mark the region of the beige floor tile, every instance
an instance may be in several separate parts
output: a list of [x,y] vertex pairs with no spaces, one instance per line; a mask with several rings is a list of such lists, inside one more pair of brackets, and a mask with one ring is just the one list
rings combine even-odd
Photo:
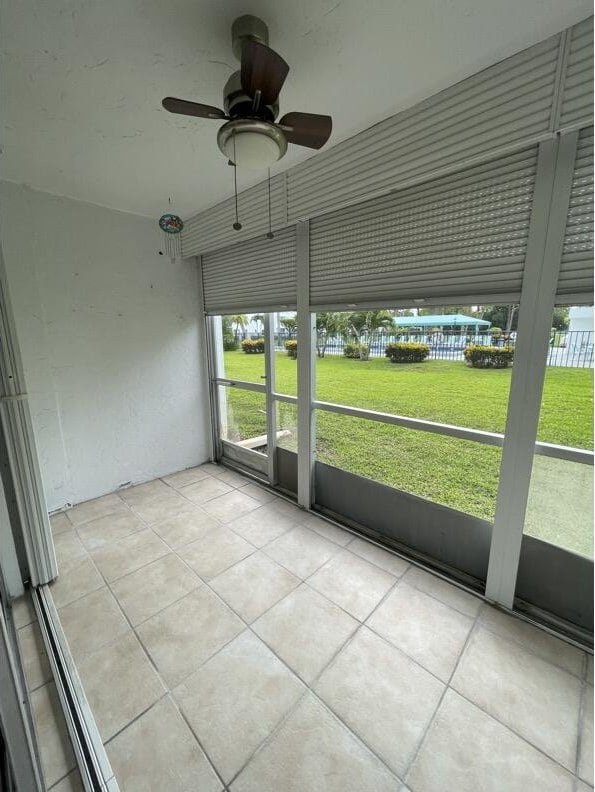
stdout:
[[136,625],[144,621],[178,600],[203,583],[178,557],[171,553],[118,580],[112,584],[112,591],[131,624]]
[[132,625],[137,625],[184,596],[203,583],[175,554],[169,554],[124,577],[119,579],[112,584],[112,591]]
[[25,594],[11,602],[12,614],[15,628],[17,629],[33,622],[36,621],[36,616],[29,592],[27,590]]
[[242,487],[250,483],[250,479],[232,470],[227,470],[217,476],[217,480],[223,482],[233,488],[237,488]]
[[233,488],[223,482],[218,481],[218,477],[209,476],[209,477],[181,488],[183,496],[196,504],[201,505],[214,498],[233,491]]
[[83,787],[78,770],[74,770],[67,776],[51,788],[50,792],[83,792]]
[[199,467],[193,467],[195,468],[186,469],[164,477],[162,480],[171,487],[178,489],[209,477],[209,472]]
[[523,649],[520,645],[502,638],[480,627],[473,634],[454,675],[452,685],[456,690],[520,735],[568,768],[574,770],[577,746],[577,729],[581,682],[571,675]]
[[155,523],[152,528],[169,546],[175,549],[202,538],[211,530],[219,525],[218,521],[208,515],[199,506],[193,506],[192,509],[173,516],[161,522]]
[[266,504],[228,523],[229,527],[239,534],[256,547],[262,547],[279,537],[298,525],[295,516],[291,517],[283,515],[273,508],[271,504]]
[[163,521],[174,515],[195,509],[193,504],[175,490],[169,487],[169,493],[138,504],[133,504],[131,507],[136,514],[148,525]]
[[358,622],[346,613],[306,585],[302,585],[261,617],[253,625],[253,629],[273,650],[282,659],[308,683],[314,679],[358,626]]
[[119,496],[115,494],[109,494],[99,498],[81,503],[68,510],[66,513],[71,523],[77,527],[91,520],[99,518],[110,514],[127,512],[127,508],[125,504]]
[[229,782],[295,703],[305,690],[301,682],[272,653],[260,640],[249,631],[245,631],[175,689],[174,695],[193,730],[224,780]]
[[88,655],[77,666],[86,695],[103,741],[105,742],[153,704],[164,692],[164,687],[133,632],[129,632],[115,641]]
[[73,530],[73,525],[70,521],[65,513],[61,512],[51,516],[49,519],[53,536]]
[[264,552],[295,575],[303,579],[309,577],[327,561],[339,552],[340,548],[337,544],[302,526],[297,526],[264,547]]
[[556,764],[494,719],[449,689],[407,778],[407,782],[415,792],[444,792],[452,790],[459,792],[573,792],[573,778]]
[[88,554],[76,533],[74,532],[64,532],[53,537],[58,567],[68,564],[71,562],[85,558]]
[[407,562],[394,554],[362,538],[356,537],[349,546],[350,551],[356,554],[396,576],[399,577],[408,569],[409,565]]
[[309,512],[301,508],[296,504],[283,498],[278,497],[270,503],[271,508],[278,513],[290,519],[294,519],[299,525],[303,520],[309,513]]
[[248,513],[260,507],[260,502],[238,490],[233,491],[208,501],[204,504],[204,508],[207,513],[224,523],[228,523],[240,516]]
[[276,495],[266,488],[254,483],[248,483],[240,486],[239,488],[241,492],[253,498],[263,504],[269,503],[275,499]]
[[453,608],[473,618],[477,615],[483,604],[482,599],[471,594],[444,580],[428,572],[412,565],[403,578],[404,582],[438,599]]
[[379,760],[355,739],[333,716],[329,711],[309,694],[282,726],[269,743],[255,756],[230,787],[232,792],[396,792],[400,785]]
[[142,624],[137,629],[138,635],[170,688],[177,685],[244,629],[244,625],[238,617],[205,586],[195,590],[179,601]]
[[200,465],[198,469],[202,470],[206,472],[212,476],[217,476],[229,469],[222,465],[215,464],[211,462],[207,462]]
[[307,583],[360,621],[365,620],[397,580],[394,576],[344,549],[308,578]]
[[93,550],[137,532],[144,528],[143,523],[128,509],[126,512],[109,515],[87,522],[78,528],[78,534],[87,550]]
[[224,526],[219,526],[206,534],[203,538],[178,549],[178,554],[204,580],[209,580],[255,551],[254,547],[232,531]]
[[146,529],[91,552],[92,558],[102,574],[110,582],[132,572],[170,552],[170,548],[150,529]]
[[488,630],[510,640],[516,641],[528,650],[578,676],[582,675],[583,668],[584,654],[581,650],[518,618],[511,616],[485,604],[480,614],[480,622]]
[[52,674],[44,644],[38,624],[34,622],[19,629],[17,634],[19,648],[26,680],[29,691],[34,690],[52,679]]
[[158,790],[174,792],[219,792],[222,786],[199,745],[169,697],[165,697],[109,742],[106,749],[121,792],[154,792]]
[[574,792],[593,792],[593,786],[587,784],[579,779],[577,779],[575,790]]
[[59,576],[49,585],[56,607],[62,607],[93,591],[97,590],[105,585],[104,580],[98,572],[92,560],[88,557],[83,558],[60,565]]
[[343,547],[347,546],[354,538],[353,534],[313,514],[310,514],[300,523],[305,527],[309,528],[324,537]]
[[119,493],[122,499],[131,506],[138,506],[148,503],[155,498],[164,497],[171,493],[172,488],[159,479],[155,479],[123,490]]
[[50,787],[75,767],[75,759],[55,686],[52,682],[41,687],[31,693],[30,700],[34,718],[42,767],[46,786]]
[[593,687],[587,686],[584,692],[582,719],[581,728],[582,726],[578,768],[578,775],[592,786],[594,782],[594,731],[593,722],[594,710]]
[[367,622],[372,629],[384,637],[442,680],[447,681],[453,671],[473,623],[471,619],[428,595],[401,582],[372,615]]
[[129,631],[130,627],[113,596],[106,587],[87,595],[64,607],[59,609],[59,617],[72,653],[77,660],[87,653],[92,652]]
[[261,552],[257,552],[233,566],[209,582],[211,586],[248,624],[253,621],[300,584],[300,580],[294,576],[287,570],[274,562]]
[[418,665],[363,626],[323,673],[316,685],[316,691],[330,708],[396,773],[401,777],[409,765],[436,710],[445,686]]

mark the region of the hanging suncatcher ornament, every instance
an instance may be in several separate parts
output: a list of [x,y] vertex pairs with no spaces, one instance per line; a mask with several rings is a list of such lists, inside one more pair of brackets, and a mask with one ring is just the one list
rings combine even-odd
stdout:
[[181,239],[180,234],[184,227],[182,219],[177,215],[170,212],[162,215],[159,220],[159,225],[164,237],[165,254],[169,256],[172,261],[181,260]]

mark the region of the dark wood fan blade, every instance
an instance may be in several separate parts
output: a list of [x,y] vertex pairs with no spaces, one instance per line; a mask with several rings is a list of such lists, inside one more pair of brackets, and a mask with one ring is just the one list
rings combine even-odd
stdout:
[[214,119],[225,119],[227,117],[223,111],[216,107],[171,97],[165,97],[162,102],[163,107],[170,112],[190,116]]
[[276,100],[287,76],[289,67],[282,57],[269,47],[256,41],[246,40],[242,46],[241,69],[241,83],[243,91],[249,96],[254,99],[258,91],[260,92],[260,102],[265,105],[272,105]]
[[277,124],[282,127],[287,142],[311,148],[318,149],[322,147],[330,137],[332,130],[332,119],[330,116],[297,112],[293,112],[285,115]]

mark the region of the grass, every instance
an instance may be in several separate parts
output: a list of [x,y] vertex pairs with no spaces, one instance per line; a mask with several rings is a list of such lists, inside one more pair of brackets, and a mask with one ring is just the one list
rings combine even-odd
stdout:
[[[480,444],[355,418],[317,411],[317,456],[319,460],[486,519],[493,520],[498,483],[501,449]],[[395,365],[384,359],[358,361],[333,356],[316,360],[316,397],[321,400],[496,432],[504,432],[512,369],[486,370],[468,368],[463,362],[427,361],[421,364]],[[538,436],[543,441],[589,449],[593,448],[593,370],[551,367],[547,371]],[[264,398],[259,394],[233,389],[228,397],[240,435],[247,437],[265,433]],[[241,352],[227,352],[225,356],[226,377],[260,382],[264,369],[264,356],[246,355]],[[276,391],[296,395],[296,362],[282,353],[276,353]],[[279,403],[279,427],[295,427],[295,407]],[[282,444],[295,448],[293,436]]]

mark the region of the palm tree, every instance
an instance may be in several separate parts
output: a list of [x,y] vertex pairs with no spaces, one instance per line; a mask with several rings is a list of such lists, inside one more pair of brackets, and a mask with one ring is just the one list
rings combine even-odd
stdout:
[[[351,333],[356,339],[360,347],[360,360],[369,360],[370,350],[378,335],[381,329],[394,329],[394,318],[388,310],[377,310],[375,311],[355,312],[349,315],[348,320],[348,326]],[[361,342],[364,338],[366,343]]]
[[236,343],[238,344],[240,328],[244,334],[246,328],[248,324],[248,319],[246,315],[242,314],[232,315],[229,318],[234,329],[234,335]]
[[347,318],[344,313],[334,312],[321,312],[316,315],[316,332],[317,336],[316,341],[317,356],[324,359],[327,344],[330,337],[344,334],[347,328]]

